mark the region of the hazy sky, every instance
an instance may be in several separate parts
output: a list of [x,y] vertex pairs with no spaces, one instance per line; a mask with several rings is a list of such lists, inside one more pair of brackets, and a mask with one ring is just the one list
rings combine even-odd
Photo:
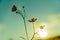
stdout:
[[22,6],[24,5],[25,6],[26,14],[26,20],[28,33],[29,33],[29,37],[31,38],[33,32],[32,29],[33,31],[32,24],[33,23],[29,23],[27,20],[30,20],[28,19],[35,17],[33,18],[37,18],[37,21],[35,23],[35,27],[38,28],[41,23],[44,23],[48,25],[46,28],[47,31],[48,29],[49,35],[47,36],[55,35],[53,36],[58,35],[60,34],[60,0],[0,0],[0,40],[8,40],[9,38],[13,38],[15,40],[23,40],[18,37],[20,36],[24,36],[25,38],[24,26],[22,17],[20,15],[16,14],[15,13],[11,11],[12,6],[15,5],[21,10],[22,10]]

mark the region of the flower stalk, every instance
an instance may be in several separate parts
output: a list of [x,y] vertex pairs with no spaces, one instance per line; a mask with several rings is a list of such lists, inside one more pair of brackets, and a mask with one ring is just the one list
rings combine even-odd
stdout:
[[35,30],[34,23],[37,19],[38,18],[33,18],[27,21],[31,22],[33,25],[33,32],[34,32],[32,37],[31,40],[33,40],[35,33],[36,35]]
[[24,10],[23,9],[24,15],[19,11],[18,11],[16,6],[14,5],[13,4],[12,11],[12,12],[16,12],[16,13],[21,15],[23,19],[25,28],[25,32],[26,34],[27,40],[29,40],[27,29],[26,24],[25,13],[25,11],[24,6],[22,7]]

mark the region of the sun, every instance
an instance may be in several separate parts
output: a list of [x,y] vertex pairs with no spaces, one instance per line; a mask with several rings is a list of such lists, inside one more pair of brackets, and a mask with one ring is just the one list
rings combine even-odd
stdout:
[[39,28],[36,28],[36,31],[38,35],[36,35],[42,38],[46,38],[48,35],[48,31],[46,29],[47,25],[48,27],[47,23],[41,23]]
[[48,31],[45,29],[41,30],[38,32],[38,35],[42,38],[46,37],[47,35],[48,37]]

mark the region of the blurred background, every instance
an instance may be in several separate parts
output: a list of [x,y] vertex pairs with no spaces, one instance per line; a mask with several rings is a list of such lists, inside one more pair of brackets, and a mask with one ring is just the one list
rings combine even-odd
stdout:
[[[22,17],[14,12],[10,11],[12,10],[12,6],[15,5],[16,5],[19,10],[23,10],[22,7],[23,6],[25,6],[26,16],[27,32],[28,31],[29,38],[30,40],[33,34],[33,32],[32,23],[29,23],[28,20],[32,18],[37,18],[37,20],[34,25],[35,29],[37,30],[41,24],[47,25],[45,27],[45,28],[47,31],[48,36],[47,34],[44,39],[44,37],[41,38],[41,34],[39,37],[39,35],[35,36],[35,38],[38,37],[36,40],[45,39],[49,39],[47,38],[51,39],[55,40],[54,39],[56,38],[56,40],[59,38],[60,38],[60,0],[0,0],[0,40],[9,40],[9,38],[13,38],[13,40],[22,40],[22,39],[18,37],[21,36],[22,36],[26,38],[24,29],[24,25]],[[45,33],[45,32],[44,31],[44,33]],[[54,38],[52,38],[52,37],[53,37]]]

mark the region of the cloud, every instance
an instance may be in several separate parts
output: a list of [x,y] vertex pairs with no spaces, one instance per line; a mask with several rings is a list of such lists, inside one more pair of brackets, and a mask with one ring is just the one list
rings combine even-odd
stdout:
[[[47,25],[45,27],[49,30],[56,28],[54,29],[56,29],[60,28],[60,14],[58,15],[53,14],[55,15],[50,15],[44,20],[48,20],[46,21],[40,22],[38,27],[42,24],[43,25]],[[37,28],[37,27],[36,26],[36,28]]]
[[60,32],[59,29],[60,31],[60,14],[58,15],[54,15],[56,14],[52,15],[49,15],[47,19],[48,21],[47,22],[48,26],[46,27],[48,31],[49,29],[49,34],[52,35],[50,34],[55,35],[56,34],[57,36]]
[[52,26],[58,26],[60,23],[60,14],[58,15],[50,15],[48,18],[48,24]]

